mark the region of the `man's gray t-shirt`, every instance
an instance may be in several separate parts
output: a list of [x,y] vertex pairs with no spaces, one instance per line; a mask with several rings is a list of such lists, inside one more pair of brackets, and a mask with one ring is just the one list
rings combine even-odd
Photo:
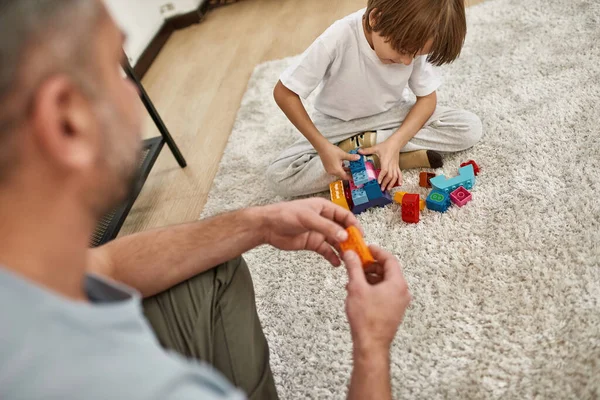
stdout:
[[91,303],[74,302],[41,288],[0,267],[0,400],[128,399],[160,400],[171,399],[244,399],[243,395],[208,365],[188,361],[161,348],[142,312],[140,296],[128,287],[91,275],[86,277],[86,291]]

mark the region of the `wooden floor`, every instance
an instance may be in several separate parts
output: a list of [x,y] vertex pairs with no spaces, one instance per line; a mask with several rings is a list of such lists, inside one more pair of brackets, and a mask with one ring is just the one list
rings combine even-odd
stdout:
[[[334,21],[365,6],[366,0],[246,0],[212,11],[202,23],[174,33],[155,61],[143,80],[144,85],[188,161],[187,169],[179,169],[166,145],[121,231],[122,235],[152,228],[198,219],[205,203],[250,76],[255,66],[263,62],[295,55],[301,52]],[[158,134],[148,116],[144,136],[150,137]],[[483,0],[466,0],[470,5]]]

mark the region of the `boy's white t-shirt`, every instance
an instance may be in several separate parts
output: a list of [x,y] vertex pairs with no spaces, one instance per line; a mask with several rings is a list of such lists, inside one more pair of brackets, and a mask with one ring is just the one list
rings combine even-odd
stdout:
[[281,75],[280,79],[283,85],[303,98],[307,98],[321,83],[321,90],[315,99],[315,108],[323,113],[346,121],[378,114],[387,111],[405,99],[404,90],[408,86],[416,96],[426,96],[436,90],[441,83],[441,79],[435,67],[426,61],[427,56],[418,56],[410,65],[382,63],[368,42],[363,29],[363,19],[366,9],[362,9],[334,23],[301,55],[299,59]]

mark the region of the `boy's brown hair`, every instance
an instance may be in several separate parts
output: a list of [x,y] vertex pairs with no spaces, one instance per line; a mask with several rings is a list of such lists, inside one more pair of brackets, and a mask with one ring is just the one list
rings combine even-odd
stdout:
[[[438,66],[452,62],[459,56],[466,36],[466,21],[464,0],[369,0],[365,16],[366,28],[368,32],[374,31],[386,39],[396,51],[415,55],[424,48],[428,40],[433,39],[433,44],[427,60],[431,63]],[[371,26],[368,15],[375,9],[375,23]]]

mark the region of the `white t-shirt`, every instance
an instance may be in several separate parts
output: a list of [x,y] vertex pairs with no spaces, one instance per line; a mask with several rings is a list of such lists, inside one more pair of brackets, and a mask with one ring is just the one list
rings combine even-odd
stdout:
[[286,70],[280,77],[282,84],[305,100],[321,83],[321,90],[315,101],[315,108],[323,113],[346,121],[378,114],[387,111],[405,99],[404,90],[408,85],[416,96],[425,96],[436,90],[442,82],[436,68],[426,61],[427,56],[419,56],[408,66],[401,64],[383,64],[369,44],[363,30],[362,19],[366,10],[362,9],[334,23],[304,52],[297,62]]

